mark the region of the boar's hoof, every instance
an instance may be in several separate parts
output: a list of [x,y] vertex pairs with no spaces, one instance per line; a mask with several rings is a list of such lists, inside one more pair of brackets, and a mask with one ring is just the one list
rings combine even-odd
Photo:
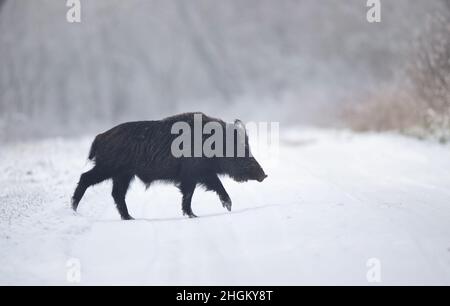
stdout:
[[71,206],[74,212],[76,212],[79,204],[79,202],[74,199],[72,199]]
[[222,204],[224,208],[225,208],[229,211],[231,211],[232,204],[231,199],[226,199],[228,200],[222,200]]
[[190,218],[197,218],[197,214],[196,216],[192,211],[186,212],[188,211],[183,211],[183,215],[186,215]]
[[125,216],[120,217],[123,219],[121,220],[134,220],[134,218],[129,215]]

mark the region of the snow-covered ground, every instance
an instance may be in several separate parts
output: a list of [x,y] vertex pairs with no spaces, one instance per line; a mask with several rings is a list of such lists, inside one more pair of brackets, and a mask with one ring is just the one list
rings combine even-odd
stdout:
[[110,195],[111,183],[104,183],[88,190],[77,215],[70,210],[70,197],[81,173],[91,166],[85,161],[91,139],[69,140],[57,139],[1,146],[0,154],[0,284],[73,284],[74,269],[80,264],[81,284],[262,285],[343,284],[374,285],[369,280],[381,279],[381,284],[450,284],[450,147],[410,139],[395,135],[356,135],[345,132],[302,130],[285,135],[281,144],[278,163],[261,163],[270,177],[262,183],[239,184],[227,179],[223,181],[233,201],[233,212],[227,213],[215,195],[198,189],[194,195],[193,208],[199,219],[186,219],[181,213],[179,192],[173,186],[157,185],[147,190],[136,180],[127,198],[129,208],[136,221],[121,222]]

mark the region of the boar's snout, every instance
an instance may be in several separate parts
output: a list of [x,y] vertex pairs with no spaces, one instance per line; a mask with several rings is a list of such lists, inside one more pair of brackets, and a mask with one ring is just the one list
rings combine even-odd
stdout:
[[264,175],[258,178],[257,181],[259,182],[263,182],[264,180],[265,179],[269,176],[265,174]]
[[264,171],[258,162],[253,158],[252,159],[252,164],[253,168],[252,175],[251,175],[253,180],[255,180],[259,182],[263,182],[267,177],[266,173]]

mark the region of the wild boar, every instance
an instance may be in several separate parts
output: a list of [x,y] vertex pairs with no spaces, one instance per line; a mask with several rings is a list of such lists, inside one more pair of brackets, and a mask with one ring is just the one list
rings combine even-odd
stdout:
[[[155,121],[146,121],[125,123],[97,136],[92,144],[88,158],[96,164],[91,170],[82,174],[72,199],[72,207],[76,211],[83,196],[89,187],[109,179],[113,180],[112,196],[122,219],[127,220],[133,219],[129,214],[125,200],[128,189],[135,176],[143,181],[148,187],[155,181],[174,183],[182,193],[182,213],[191,218],[196,216],[191,209],[191,202],[194,191],[197,185],[203,185],[206,189],[217,193],[223,206],[231,211],[232,202],[227,192],[220,181],[219,176],[227,175],[239,183],[249,180],[263,181],[267,176],[262,168],[251,153],[244,125],[240,120],[230,123],[198,113],[186,113]],[[180,134],[177,125],[191,129],[195,134],[183,135],[185,142],[180,141]],[[211,125],[216,127],[215,132],[215,141],[211,141],[204,129],[212,131]],[[202,150],[207,143],[214,154]],[[220,129],[233,132],[217,135]],[[201,134],[198,139],[198,130]],[[200,117],[200,129],[198,123]]]

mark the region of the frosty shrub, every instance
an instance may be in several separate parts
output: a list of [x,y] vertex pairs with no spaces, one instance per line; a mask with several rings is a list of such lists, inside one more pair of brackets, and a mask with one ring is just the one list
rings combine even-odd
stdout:
[[420,102],[412,97],[408,89],[400,89],[394,86],[385,86],[372,91],[361,94],[351,98],[348,103],[344,103],[342,114],[344,122],[353,129],[360,132],[373,131],[378,131],[395,130],[405,132],[418,124],[421,120],[423,109],[424,109]]

